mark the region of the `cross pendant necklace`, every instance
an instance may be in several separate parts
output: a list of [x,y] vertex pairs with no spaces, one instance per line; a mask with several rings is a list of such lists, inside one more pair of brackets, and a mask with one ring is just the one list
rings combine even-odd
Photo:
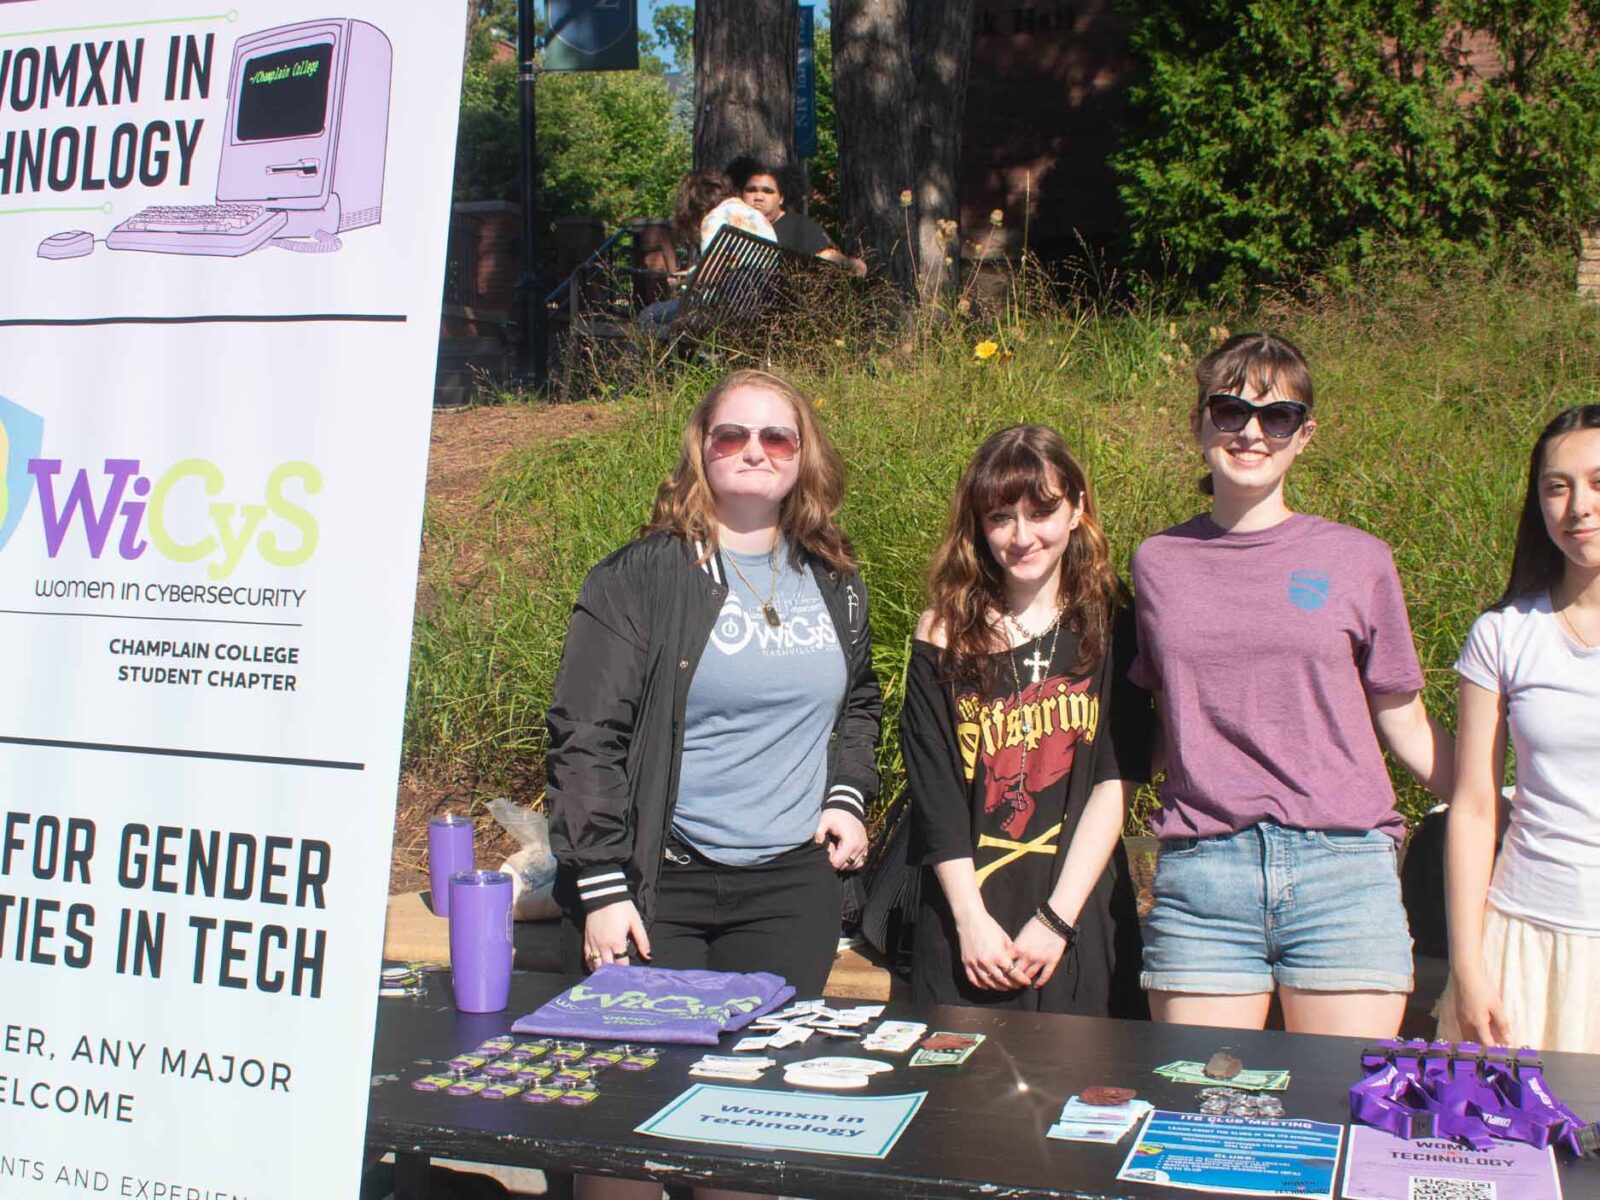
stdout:
[[[1031,668],[1031,683],[1036,685],[1041,682],[1042,674],[1053,665],[1062,618],[1065,610],[1064,606],[1058,608],[1050,627],[1035,636],[1030,634],[1014,615],[1007,613],[1004,617],[1024,639],[1037,642],[1033,656],[1022,660],[1023,664]],[[1019,779],[1025,789],[1028,745],[1034,731],[1027,706],[1022,706],[1023,686],[1016,664],[1015,647],[1006,651],[1006,659],[1010,666],[1015,686],[1015,700],[1021,709],[1020,722],[1023,737],[1019,768]],[[1043,638],[1045,633],[1051,633],[1048,656],[1044,652]]]

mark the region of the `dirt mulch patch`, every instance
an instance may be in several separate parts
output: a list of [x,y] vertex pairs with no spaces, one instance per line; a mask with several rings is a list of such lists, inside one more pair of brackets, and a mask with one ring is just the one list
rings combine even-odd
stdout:
[[436,409],[433,419],[426,498],[435,518],[452,526],[472,523],[480,510],[480,492],[486,480],[507,456],[540,441],[554,440],[580,431],[616,426],[620,419],[615,410],[603,405],[513,405]]
[[[557,439],[578,432],[613,427],[621,421],[615,410],[602,405],[509,405],[436,410],[433,418],[427,489],[430,521],[451,529],[455,538],[492,538],[482,499],[483,487],[507,458],[539,442]],[[447,811],[469,812],[476,821],[476,859],[481,866],[496,867],[516,848],[476,798],[477,782],[466,770],[447,766],[403,770],[398,794],[391,865],[390,894],[427,888],[427,830],[429,818]],[[426,606],[432,599],[431,569],[437,549],[425,538],[419,571],[418,604]],[[542,781],[531,779],[512,791],[519,803],[541,791]],[[455,583],[465,589],[476,585],[470,571]],[[460,577],[465,566],[459,554],[453,566]]]

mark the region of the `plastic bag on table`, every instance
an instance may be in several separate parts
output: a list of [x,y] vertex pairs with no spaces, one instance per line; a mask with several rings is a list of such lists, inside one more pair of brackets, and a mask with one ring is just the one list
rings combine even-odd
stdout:
[[549,847],[547,819],[544,815],[517,805],[504,797],[489,803],[490,814],[521,847],[499,868],[513,876],[513,915],[517,920],[545,920],[559,916],[559,907],[551,896],[558,862]]

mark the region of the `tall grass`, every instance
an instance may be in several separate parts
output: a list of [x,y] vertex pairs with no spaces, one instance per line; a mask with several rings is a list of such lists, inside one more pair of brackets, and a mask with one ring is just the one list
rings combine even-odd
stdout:
[[[1287,335],[1309,354],[1318,390],[1318,434],[1290,477],[1291,506],[1368,530],[1392,545],[1408,599],[1431,709],[1454,724],[1454,656],[1473,617],[1504,585],[1528,449],[1541,425],[1561,407],[1600,398],[1600,314],[1572,300],[1567,263],[1545,258],[1516,270],[1477,265],[1443,276],[1395,268],[1321,300],[1267,303],[1256,312],[1167,315],[1151,307],[1104,311],[1067,304],[1008,305],[984,322],[915,333],[901,346],[825,344],[781,368],[814,398],[848,465],[849,488],[843,520],[855,543],[871,598],[877,665],[887,699],[882,761],[887,799],[903,786],[896,728],[910,635],[923,604],[922,583],[959,471],[987,434],[1018,421],[1054,424],[1086,463],[1120,568],[1141,538],[1201,511],[1200,460],[1188,437],[1192,362],[1229,329],[1269,328]],[[648,513],[656,485],[676,459],[680,427],[716,371],[693,369],[643,382],[614,400],[621,426],[540,445],[508,461],[483,486],[481,519],[452,527],[429,515],[431,603],[418,616],[406,737],[414,764],[450,768],[486,788],[538,789],[544,714],[573,598],[588,568],[629,537]],[[1402,808],[1414,819],[1429,803],[1416,786],[1402,785]],[[982,361],[972,351],[978,340],[995,340],[1001,351]],[[1250,652],[1250,628],[1219,632]],[[474,586],[460,583],[469,562]]]

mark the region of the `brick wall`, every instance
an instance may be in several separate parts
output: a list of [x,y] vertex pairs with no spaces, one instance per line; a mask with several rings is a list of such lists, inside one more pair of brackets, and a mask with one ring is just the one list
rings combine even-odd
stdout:
[[511,316],[516,281],[519,273],[521,206],[504,201],[460,202],[453,207],[448,254],[442,334],[448,337],[475,336],[497,336],[499,324]]

